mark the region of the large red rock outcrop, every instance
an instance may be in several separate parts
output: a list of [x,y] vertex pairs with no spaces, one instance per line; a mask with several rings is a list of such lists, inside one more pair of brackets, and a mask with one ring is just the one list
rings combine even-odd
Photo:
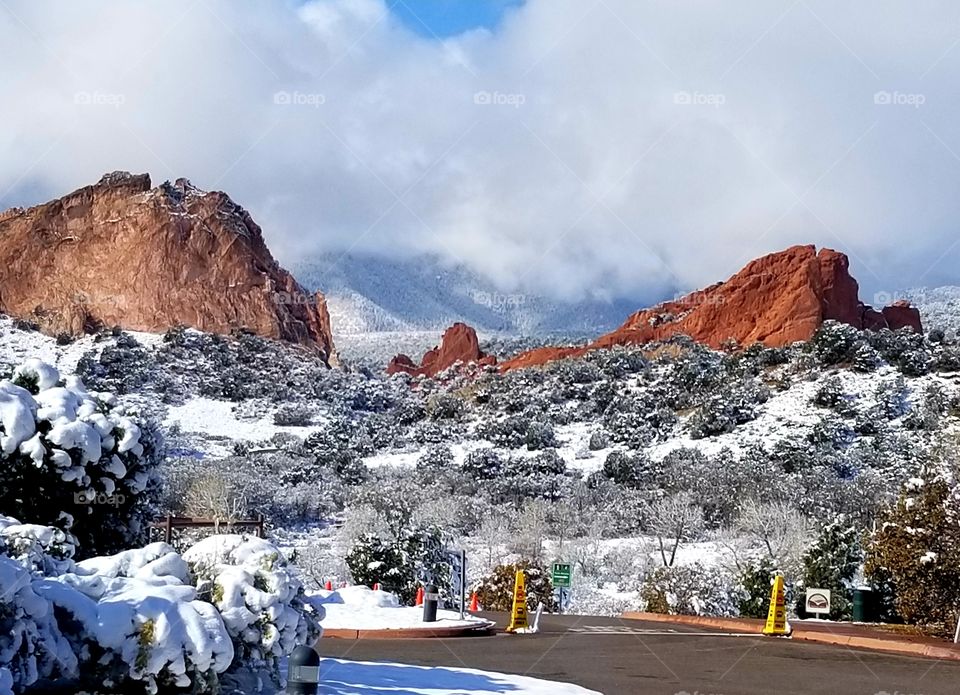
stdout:
[[263,336],[295,342],[319,351],[328,363],[336,359],[325,300],[321,294],[308,293],[277,263],[264,243],[260,228],[245,210],[223,193],[200,191],[184,178],[152,188],[149,176],[117,172],[105,175],[99,182],[42,205],[26,209],[16,208],[0,213],[0,311],[36,322],[44,332],[78,334],[105,325],[158,333],[179,324],[222,334],[243,327]]
[[831,249],[823,249],[818,253],[813,245],[792,247],[754,260],[727,281],[633,314],[620,328],[581,348],[542,348],[522,354],[502,364],[502,370],[540,365],[553,360],[579,356],[592,349],[663,340],[677,334],[685,334],[716,349],[731,340],[744,347],[758,341],[772,347],[810,339],[825,320],[832,319],[861,328],[910,328],[921,331],[919,312],[904,301],[877,311],[859,301],[857,281],[849,274],[847,256]]
[[476,331],[471,327],[458,321],[444,332],[440,345],[427,352],[418,367],[411,358],[403,354],[398,355],[391,360],[387,368],[387,374],[403,372],[416,376],[434,376],[458,363],[473,363],[484,366],[496,364],[496,358],[485,354],[480,349]]

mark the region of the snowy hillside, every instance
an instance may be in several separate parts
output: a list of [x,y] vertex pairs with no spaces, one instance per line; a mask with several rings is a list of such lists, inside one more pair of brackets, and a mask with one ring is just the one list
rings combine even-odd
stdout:
[[611,330],[622,323],[626,316],[645,304],[640,298],[619,300],[591,299],[568,303],[555,301],[518,289],[504,289],[464,267],[444,263],[438,257],[425,255],[403,260],[370,254],[332,253],[291,263],[291,271],[307,288],[322,290],[326,295],[335,336],[405,330],[441,330],[455,321],[463,321],[482,331],[533,334],[541,333],[594,334]]
[[[864,332],[829,322],[811,342],[775,349],[756,346],[733,354],[714,351],[681,338],[641,347],[592,352],[582,359],[501,374],[495,369],[416,380],[371,369],[332,370],[302,349],[246,334],[228,338],[175,328],[163,336],[106,333],[65,345],[5,321],[0,324],[0,363],[12,365],[28,352],[44,355],[97,391],[108,391],[161,424],[167,443],[158,508],[175,513],[232,517],[263,514],[279,547],[292,553],[307,585],[316,589],[326,581],[394,582],[391,590],[406,601],[415,590],[419,569],[406,566],[385,577],[367,569],[405,557],[442,566],[443,548],[466,547],[470,582],[480,584],[503,563],[571,560],[579,577],[571,608],[600,614],[651,606],[662,585],[716,586],[716,593],[696,596],[697,611],[743,614],[748,573],[778,567],[801,580],[804,555],[821,531],[840,519],[861,538],[896,497],[905,481],[950,459],[960,422],[960,345],[951,340],[933,342],[910,332]],[[501,355],[517,346],[500,337],[489,344]]]
[[956,337],[960,331],[960,287],[952,286],[944,286],[936,288],[919,288],[908,290],[903,293],[903,298],[908,300],[919,309],[925,330],[941,329],[952,337]]

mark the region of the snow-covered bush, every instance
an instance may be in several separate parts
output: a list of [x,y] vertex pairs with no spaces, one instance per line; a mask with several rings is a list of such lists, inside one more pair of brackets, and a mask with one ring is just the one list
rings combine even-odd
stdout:
[[652,473],[654,466],[647,456],[643,453],[632,454],[622,451],[614,451],[607,455],[602,468],[602,472],[607,478],[616,483],[627,487],[638,488],[645,484],[651,483]]
[[842,382],[835,376],[832,376],[823,380],[819,385],[812,400],[815,405],[827,408],[836,408],[844,399],[844,394]]
[[610,446],[610,438],[609,433],[602,429],[597,429],[591,433],[588,444],[589,451],[597,451],[605,449]]
[[448,471],[453,467],[454,459],[453,453],[448,445],[433,445],[426,448],[417,461],[416,466],[417,470],[423,474],[435,476]]
[[741,590],[734,579],[723,569],[698,563],[693,564],[658,568],[646,580],[641,589],[641,603],[644,610],[650,612],[689,615],[738,616],[738,604],[741,597]]
[[22,548],[24,539],[34,536],[34,546],[14,560],[0,547],[0,662],[9,674],[9,686],[18,690],[50,678],[61,678],[75,686],[76,691],[141,693],[180,692],[197,694],[221,692],[222,676],[234,660],[234,645],[218,608],[200,597],[187,563],[168,545],[160,543],[110,556],[96,557],[78,563],[50,556],[37,561],[45,544],[55,547],[62,531],[8,523],[3,530]]
[[311,645],[320,635],[319,621],[323,616],[305,601],[303,586],[297,574],[274,545],[263,539],[234,534],[211,536],[194,545],[182,555],[197,588],[198,598],[211,603],[222,617],[233,646],[233,658],[230,670],[231,678],[241,680],[252,672],[261,688],[268,683],[279,684],[279,661],[300,645]]
[[397,595],[404,604],[412,603],[419,587],[431,584],[438,586],[442,595],[448,595],[452,570],[452,558],[448,550],[448,537],[436,526],[411,530],[399,539],[387,540],[371,535],[362,535],[357,538],[346,557],[346,562],[355,583],[371,587],[379,583],[384,590]]
[[60,529],[34,524],[22,524],[15,519],[0,515],[0,552],[15,560],[28,569],[45,574],[55,574],[68,569],[76,550],[76,538]]
[[469,452],[461,465],[461,472],[472,479],[481,481],[486,480],[493,480],[501,476],[504,466],[503,457],[495,450],[491,448],[483,448]]
[[810,345],[814,354],[823,365],[832,365],[850,361],[863,340],[859,330],[847,324],[828,319],[821,326],[811,340]]
[[173,692],[214,693],[219,691],[220,678],[234,659],[234,647],[217,608],[199,597],[186,563],[169,545],[156,543],[141,549],[125,551],[112,556],[91,558],[76,565],[72,572],[36,582],[37,592],[53,605],[64,634],[80,660],[78,684],[94,689],[104,687],[125,692]]
[[519,507],[526,500],[535,499],[559,500],[567,494],[569,487],[579,476],[578,471],[568,470],[566,462],[555,450],[549,449],[531,457],[519,456],[512,456],[503,461],[499,474],[495,477],[481,482],[480,489],[486,493],[493,503],[509,502]]
[[0,664],[4,673],[0,672],[0,693],[10,692],[15,688],[18,692],[42,679],[60,676],[75,676],[77,668],[77,660],[73,650],[61,631],[54,616],[53,605],[34,590],[37,580],[29,568],[0,553]]
[[312,423],[313,417],[313,413],[311,409],[301,404],[285,404],[276,410],[273,416],[274,424],[280,426],[290,426],[303,427],[308,426]]
[[552,426],[548,423],[527,415],[511,415],[502,420],[490,420],[480,423],[477,429],[477,436],[486,439],[499,446],[514,449],[524,447],[530,450],[537,450],[556,446],[557,444]]
[[582,584],[577,584],[570,589],[565,602],[564,612],[579,615],[604,616],[620,616],[626,611],[635,609],[634,601],[602,592],[591,586]]
[[34,358],[16,369],[11,380],[0,381],[0,420],[3,430],[0,436],[0,510],[25,522],[53,526],[72,533],[78,541],[78,555],[86,556],[133,546],[146,539],[148,518],[152,515],[152,499],[158,484],[156,467],[160,459],[160,437],[153,425],[120,407],[113,395],[88,391],[75,376],[62,380],[56,369]]
[[758,558],[750,558],[742,562],[738,570],[737,578],[741,591],[738,596],[738,609],[740,617],[755,618],[766,618],[769,611],[771,595],[771,589],[775,574],[774,562],[768,556]]
[[714,436],[733,431],[737,426],[755,419],[758,406],[769,398],[769,391],[764,385],[759,385],[753,380],[748,380],[731,387],[726,393],[712,395],[690,419],[690,432],[692,438],[697,439]]
[[557,608],[551,577],[546,568],[541,565],[525,562],[513,564],[500,565],[488,576],[483,579],[475,588],[480,603],[484,610],[503,612],[509,612],[512,608],[514,588],[517,572],[522,570],[525,576],[525,587],[527,599],[527,608],[530,613],[534,612],[539,604],[543,603],[545,612],[555,612]]

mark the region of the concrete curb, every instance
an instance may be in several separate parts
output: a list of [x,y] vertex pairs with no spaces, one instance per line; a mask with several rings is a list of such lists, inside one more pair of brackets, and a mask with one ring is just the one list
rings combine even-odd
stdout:
[[[889,652],[913,656],[960,661],[960,649],[945,645],[941,646],[922,642],[837,633],[820,630],[810,630],[794,623],[791,638],[804,641],[869,650]],[[761,636],[765,621],[757,620],[701,616],[670,615],[638,612],[624,612],[621,617],[625,619],[708,627],[743,633],[754,633]]]
[[422,639],[479,636],[490,634],[496,624],[487,620],[471,626],[424,628],[380,629],[361,630],[355,629],[324,629],[321,639],[325,638],[355,640],[362,639]]

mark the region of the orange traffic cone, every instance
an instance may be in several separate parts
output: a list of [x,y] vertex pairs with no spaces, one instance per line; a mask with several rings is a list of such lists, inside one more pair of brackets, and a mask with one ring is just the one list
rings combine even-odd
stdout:
[[424,601],[424,589],[422,586],[418,588],[416,596],[415,606],[422,606]]
[[473,592],[471,597],[470,610],[472,612],[476,612],[480,610],[478,598],[477,593]]
[[331,580],[327,580],[325,584],[325,588],[328,592],[333,590],[332,582]]
[[375,583],[374,582],[373,589],[375,591],[379,591],[381,590],[381,586],[379,582]]

